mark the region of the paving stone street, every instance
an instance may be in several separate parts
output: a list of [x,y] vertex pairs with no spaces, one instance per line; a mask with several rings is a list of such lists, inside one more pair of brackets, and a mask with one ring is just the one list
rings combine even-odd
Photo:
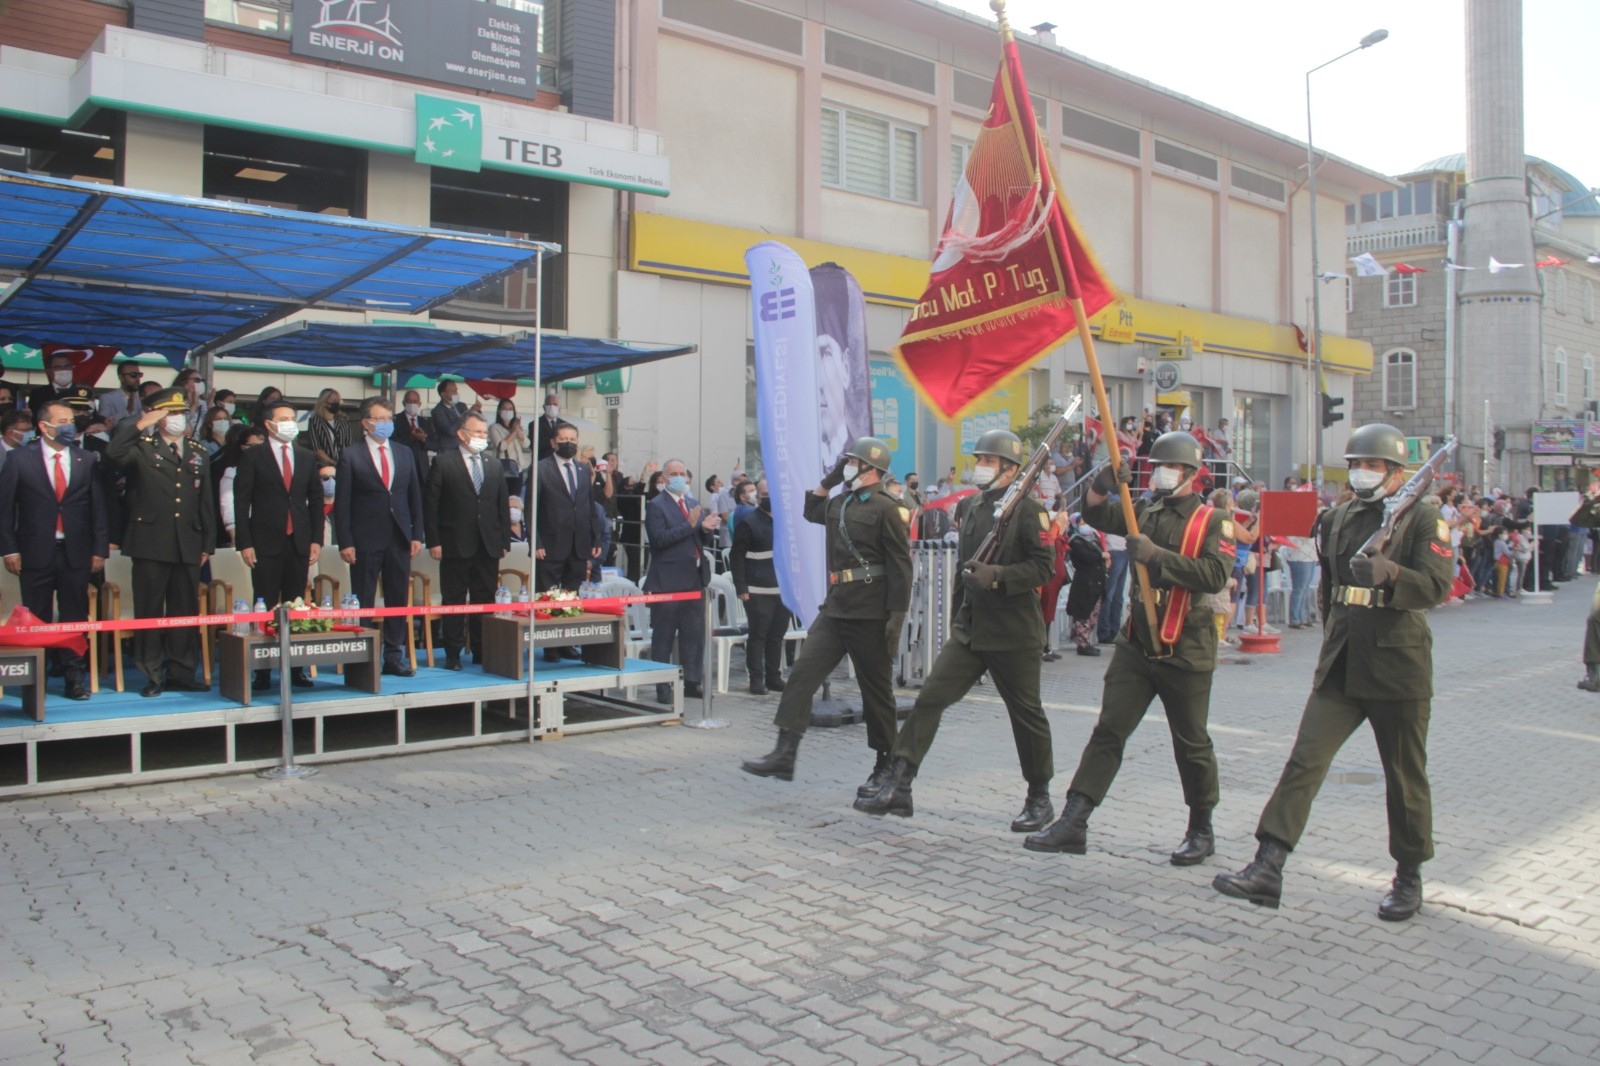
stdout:
[[[718,698],[728,729],[651,728],[324,766],[313,780],[273,782],[238,776],[18,800],[0,806],[0,1061],[19,1064],[488,1063],[1346,1063],[1590,1063],[1600,1060],[1600,772],[1600,697],[1574,689],[1592,578],[1580,578],[1547,606],[1478,602],[1432,611],[1437,677],[1431,744],[1438,858],[1425,867],[1427,903],[1415,921],[1389,925],[1374,913],[1389,878],[1382,780],[1369,732],[1346,745],[1286,872],[1284,908],[1274,913],[1214,894],[1209,879],[1253,856],[1255,819],[1282,768],[1308,687],[1319,631],[1285,633],[1283,654],[1218,668],[1211,717],[1222,770],[1218,855],[1194,869],[1166,863],[1186,823],[1164,721],[1155,711],[1136,735],[1083,857],[1030,854],[1007,828],[1023,797],[1010,730],[991,685],[951,711],[915,786],[915,818],[874,820],[849,809],[870,762],[862,725],[808,733],[792,785],[742,774],[737,761],[770,748],[775,697]],[[1096,714],[1104,659],[1069,657],[1045,667],[1045,697],[1055,735],[1057,807]]]

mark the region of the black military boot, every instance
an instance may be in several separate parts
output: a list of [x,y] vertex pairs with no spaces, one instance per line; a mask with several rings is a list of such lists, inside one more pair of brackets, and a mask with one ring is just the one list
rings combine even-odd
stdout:
[[1186,835],[1181,845],[1170,856],[1171,865],[1182,866],[1195,865],[1214,853],[1214,835],[1212,827],[1210,809],[1197,809],[1191,808]]
[[918,769],[902,756],[895,756],[890,761],[885,777],[885,783],[874,795],[856,798],[853,805],[855,809],[876,816],[890,814],[902,817],[912,817],[913,807],[911,784]]
[[875,751],[875,765],[869,777],[862,785],[858,786],[857,797],[868,797],[876,795],[889,782],[891,758],[889,752]]
[[1422,882],[1419,863],[1399,863],[1390,889],[1381,902],[1378,911],[1379,918],[1386,921],[1403,921],[1415,916],[1422,903]]
[[1054,819],[1054,808],[1049,796],[1048,783],[1042,784],[1030,783],[1023,809],[1010,825],[1011,831],[1017,833],[1032,833],[1041,830]]
[[1247,900],[1256,905],[1276,909],[1280,906],[1283,865],[1290,850],[1286,843],[1271,837],[1267,837],[1261,840],[1255,860],[1240,872],[1218,874],[1213,881],[1213,888],[1222,894]]
[[746,772],[754,775],[766,777],[776,777],[782,780],[791,781],[793,777],[798,747],[803,734],[799,731],[780,728],[775,748],[768,755],[756,760],[745,760],[740,767]]
[[1086,835],[1088,818],[1095,805],[1091,799],[1082,793],[1069,791],[1066,796],[1064,808],[1060,817],[1046,829],[1025,838],[1024,847],[1028,850],[1040,852],[1080,854],[1086,854]]
[[1575,685],[1579,689],[1594,692],[1600,692],[1600,664],[1586,664],[1586,676]]

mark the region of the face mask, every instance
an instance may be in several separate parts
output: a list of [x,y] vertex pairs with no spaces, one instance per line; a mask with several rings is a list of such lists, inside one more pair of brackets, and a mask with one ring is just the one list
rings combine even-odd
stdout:
[[275,436],[285,443],[293,441],[299,433],[299,425],[293,421],[282,421],[272,424],[272,429]]
[[770,496],[759,496],[758,506],[761,511],[770,513],[771,509],[771,500]]
[[669,478],[667,482],[667,491],[675,495],[680,496],[686,494],[688,486],[688,479],[684,476],[675,476]]
[[405,414],[409,417],[415,418],[420,414],[421,408],[420,403],[406,403],[403,408]]
[[559,408],[555,405],[545,405],[544,412],[547,417],[553,420],[558,416]]
[[220,405],[231,418],[234,414],[236,409],[236,404],[233,402],[225,402]]
[[487,448],[488,442],[486,438],[474,437],[468,439],[466,443],[468,450],[474,454],[481,453]]
[[897,500],[903,499],[903,490],[897,487],[889,490],[890,495]]
[[906,488],[913,490],[917,489],[920,482],[913,480],[906,482]]
[[182,436],[188,424],[187,416],[181,414],[173,414],[166,417],[163,424],[164,431],[170,436]]
[[213,421],[211,431],[214,437],[221,439],[225,437],[230,427],[228,421]]
[[321,481],[325,497],[330,497],[334,495],[336,482],[335,478],[326,478]]
[[194,390],[198,393],[204,391],[205,385],[204,380],[197,378],[191,382]]
[[994,480],[998,472],[995,467],[981,466],[977,466],[974,470],[973,480],[976,485],[980,487],[986,486]]
[[52,372],[51,377],[54,384],[59,388],[67,388],[73,384],[73,374],[71,370],[62,370]]
[[557,443],[554,449],[557,456],[563,459],[571,459],[575,457],[577,453],[577,443],[568,441]]
[[855,463],[850,463],[845,466],[842,472],[846,486],[851,486],[860,474],[860,465]]
[[509,425],[516,413],[510,410],[501,410],[498,416],[501,423]]
[[19,445],[30,443],[32,441],[36,438],[36,432],[33,430],[27,430],[22,433]]
[[1154,491],[1164,493],[1173,491],[1180,485],[1183,475],[1181,468],[1166,466],[1158,466],[1150,474],[1150,486]]
[[1348,475],[1348,482],[1351,489],[1359,496],[1364,499],[1373,499],[1380,498],[1385,494],[1377,491],[1383,483],[1386,477],[1384,472],[1361,469],[1352,469]]
[[74,423],[69,423],[53,427],[53,438],[55,442],[63,446],[70,446],[76,443],[78,439],[78,432]]
[[370,431],[372,436],[379,441],[387,441],[392,436],[393,430],[393,422],[389,420],[383,421],[375,421]]
[[515,508],[509,510],[510,523],[514,525],[522,523],[522,510]]
[[755,506],[757,499],[756,494],[752,493],[746,493],[743,497],[741,502],[746,506]]

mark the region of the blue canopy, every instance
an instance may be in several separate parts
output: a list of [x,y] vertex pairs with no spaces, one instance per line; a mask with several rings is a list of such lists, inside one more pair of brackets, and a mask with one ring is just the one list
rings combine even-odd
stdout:
[[[499,335],[406,325],[353,325],[297,319],[219,347],[217,354],[269,359],[327,368],[359,367],[377,372],[407,371],[435,377],[448,373],[470,379],[514,379],[535,377],[534,335],[528,330]],[[697,350],[695,345],[647,344],[547,334],[541,340],[539,385],[690,353]]]
[[561,248],[544,242],[434,230],[18,174],[0,171],[0,275],[16,276],[0,295],[0,343],[104,343],[130,350],[151,349],[178,360],[196,350],[207,351],[308,308],[410,314],[426,311],[469,289],[521,269]]

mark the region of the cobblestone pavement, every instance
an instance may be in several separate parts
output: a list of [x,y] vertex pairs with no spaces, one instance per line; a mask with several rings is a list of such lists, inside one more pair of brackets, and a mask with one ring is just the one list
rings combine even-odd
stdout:
[[[872,820],[848,806],[870,763],[860,726],[808,734],[792,785],[741,774],[737,760],[770,747],[773,698],[720,700],[729,730],[647,729],[329,766],[314,780],[279,783],[232,777],[15,801],[0,806],[0,1059],[8,1063],[601,1063],[1588,1063],[1600,1060],[1600,879],[1592,849],[1600,833],[1600,697],[1574,689],[1590,578],[1545,607],[1480,602],[1433,612],[1439,680],[1431,740],[1439,857],[1426,867],[1428,905],[1411,923],[1381,924],[1374,910],[1391,874],[1375,748],[1364,730],[1347,745],[1287,871],[1285,907],[1272,913],[1214,895],[1209,879],[1250,859],[1254,821],[1285,759],[1309,682],[1316,631],[1286,633],[1284,654],[1219,668],[1211,718],[1222,764],[1219,856],[1195,869],[1165,863],[1185,824],[1164,723],[1154,714],[1136,735],[1083,857],[1028,854],[1006,827],[1023,798],[1008,726],[990,687],[952,711],[916,785],[916,818]],[[1105,658],[1047,665],[1045,690],[1058,755],[1057,803],[1092,725]]]

